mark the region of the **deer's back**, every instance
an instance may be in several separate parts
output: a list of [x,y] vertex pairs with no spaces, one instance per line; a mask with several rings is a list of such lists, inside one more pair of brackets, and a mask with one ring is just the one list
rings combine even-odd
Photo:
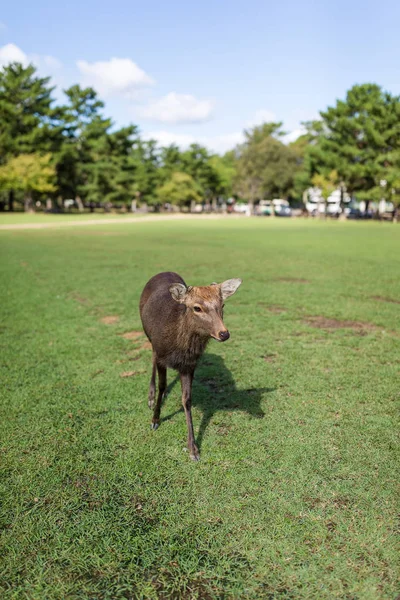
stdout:
[[152,343],[156,351],[162,347],[168,342],[169,332],[174,329],[185,309],[173,299],[169,291],[169,287],[175,283],[181,283],[186,285],[183,279],[178,274],[171,272],[164,272],[156,275],[149,280],[145,286],[141,295],[139,307],[142,322],[145,333]]

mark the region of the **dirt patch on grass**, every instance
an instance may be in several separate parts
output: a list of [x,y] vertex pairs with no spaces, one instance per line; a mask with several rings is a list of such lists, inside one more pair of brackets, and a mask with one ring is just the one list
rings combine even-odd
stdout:
[[369,331],[373,331],[377,329],[374,324],[349,320],[340,320],[332,318],[328,318],[323,316],[311,316],[305,318],[303,322],[313,327],[327,330],[346,329],[350,329],[360,335],[366,335]]
[[305,496],[304,501],[310,509],[328,509],[332,508],[344,510],[351,509],[354,503],[351,499],[344,496],[339,496],[331,498],[326,499],[322,499],[318,497]]
[[267,306],[267,310],[270,312],[274,314],[281,314],[286,312],[286,310],[284,307],[277,305],[269,305],[271,306]]
[[276,355],[274,354],[269,354],[261,356],[265,362],[271,363],[275,361],[276,357]]
[[115,315],[110,315],[108,316],[103,317],[99,320],[104,324],[109,325],[117,323],[119,320],[119,316]]
[[377,295],[379,296],[371,296],[371,299],[382,302],[397,304],[399,304],[400,306],[400,300],[398,300],[386,297],[381,296]]
[[121,373],[120,372],[120,377],[123,378],[131,377],[139,374],[139,371],[126,371]]
[[91,305],[91,301],[86,298],[82,296],[77,292],[73,292],[69,295],[72,299],[80,304],[88,306]]
[[125,339],[130,340],[136,340],[144,335],[142,331],[130,331],[119,335]]
[[104,370],[102,369],[99,370],[93,373],[91,377],[94,378],[103,373],[104,373]]
[[261,302],[259,302],[258,305],[259,306],[266,309],[267,310],[273,314],[281,314],[286,312],[286,308],[279,305],[269,304]]
[[303,278],[281,277],[279,278],[277,278],[276,281],[288,283],[308,284],[311,282],[307,279]]

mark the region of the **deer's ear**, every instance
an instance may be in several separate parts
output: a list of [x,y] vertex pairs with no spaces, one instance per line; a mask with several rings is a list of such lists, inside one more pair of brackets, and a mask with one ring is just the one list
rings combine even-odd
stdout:
[[172,298],[176,301],[182,304],[185,300],[188,290],[184,285],[180,283],[175,283],[177,284],[174,284],[169,287],[169,291],[171,294]]
[[224,300],[228,297],[234,294],[242,283],[242,279],[230,279],[220,284],[221,291],[222,297]]

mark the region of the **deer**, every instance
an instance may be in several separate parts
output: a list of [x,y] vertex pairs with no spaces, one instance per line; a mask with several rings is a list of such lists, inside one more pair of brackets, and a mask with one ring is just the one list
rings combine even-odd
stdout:
[[[151,427],[154,431],[159,427],[161,407],[166,391],[167,381],[167,368],[177,370],[181,381],[182,403],[186,419],[188,433],[187,446],[191,460],[198,461],[200,457],[195,441],[191,411],[192,399],[192,384],[197,363],[211,338],[219,342],[226,342],[231,336],[223,322],[224,301],[235,293],[242,283],[242,279],[229,279],[220,284],[214,283],[207,286],[188,286],[179,274],[172,272],[164,272],[156,275],[147,282],[140,297],[139,310],[144,331],[152,346],[152,369],[148,397],[148,406],[153,412]],[[158,376],[158,393],[156,399],[156,372]]]

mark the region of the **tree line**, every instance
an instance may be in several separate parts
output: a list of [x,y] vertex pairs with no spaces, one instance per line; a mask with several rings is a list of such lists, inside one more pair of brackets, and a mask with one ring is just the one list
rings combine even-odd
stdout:
[[263,123],[244,132],[244,142],[222,156],[211,152],[200,144],[193,144],[185,151],[174,145],[160,147],[155,140],[143,140],[136,124],[116,129],[110,119],[104,115],[104,104],[93,89],[74,85],[65,91],[65,102],[57,105],[53,96],[54,90],[48,77],[40,77],[34,67],[14,63],[0,69],[0,208],[11,210],[21,202],[26,210],[32,210],[37,201],[50,201],[53,207],[62,209],[64,199],[73,199],[78,206],[124,206],[144,203],[160,207],[168,203],[184,207],[196,202],[204,202],[211,205],[233,196],[254,205],[259,199],[284,198],[301,201],[310,187],[319,187],[325,200],[334,189],[340,189],[342,198],[349,195],[367,203],[384,198],[394,204],[396,215],[400,202],[400,97],[391,94],[375,84],[354,85],[347,93],[346,97],[320,113],[320,118],[303,124],[305,133],[289,145],[284,142],[283,123]]

